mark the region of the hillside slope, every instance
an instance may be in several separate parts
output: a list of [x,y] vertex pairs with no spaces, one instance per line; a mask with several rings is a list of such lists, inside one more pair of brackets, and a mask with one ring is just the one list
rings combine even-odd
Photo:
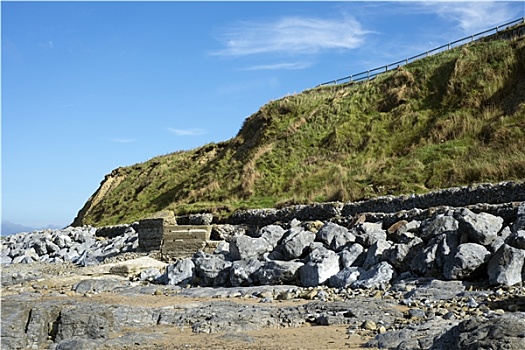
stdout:
[[104,225],[130,222],[166,210],[172,210],[178,215],[194,212],[212,212],[218,215],[227,215],[237,209],[280,206],[288,204],[328,201],[352,201],[386,194],[421,193],[434,189],[480,182],[494,182],[525,179],[525,37],[514,40],[478,42],[420,60],[363,84],[320,87],[270,102],[246,120],[237,135],[228,141],[161,156],[136,165],[118,168],[108,174],[74,220],[73,225]]

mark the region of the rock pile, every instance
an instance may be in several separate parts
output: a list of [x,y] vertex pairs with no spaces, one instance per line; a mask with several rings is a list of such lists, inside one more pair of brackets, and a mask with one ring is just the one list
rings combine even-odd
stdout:
[[158,283],[175,284],[195,284],[203,286],[239,286],[293,284],[305,287],[323,285],[334,287],[369,288],[384,289],[399,276],[430,277],[448,280],[485,280],[491,285],[515,285],[525,280],[525,202],[513,205],[514,215],[505,215],[506,219],[484,211],[474,212],[467,208],[453,208],[445,207],[399,214],[400,219],[385,227],[383,217],[377,214],[357,216],[349,223],[343,219],[329,221],[301,222],[294,219],[291,223],[284,225],[271,224],[247,233],[243,227],[237,232],[230,227],[229,236],[213,254],[198,252],[191,258],[182,259],[168,266],[164,274],[157,279]]
[[[503,200],[476,204],[473,198],[499,198],[487,188],[468,190],[468,200],[460,199],[466,190],[446,190],[435,195],[409,200],[437,202],[450,195],[457,206],[444,206],[402,209],[405,205],[400,199],[380,200],[382,212],[356,210],[360,206],[327,204],[301,208],[302,216],[286,216],[294,210],[272,211],[268,217],[256,219],[263,211],[242,214],[250,220],[237,223],[222,223],[213,225],[212,237],[220,241],[213,253],[197,252],[191,257],[163,263],[155,259],[160,254],[140,252],[138,224],[98,228],[87,227],[40,231],[4,237],[2,241],[2,348],[94,349],[99,348],[159,348],[154,341],[169,328],[159,332],[156,327],[189,328],[195,333],[240,332],[265,328],[299,327],[306,324],[345,325],[348,337],[365,337],[368,347],[387,349],[433,349],[494,348],[525,349],[525,207],[523,185],[503,185]],[[168,303],[143,303],[148,296]],[[172,303],[175,298],[193,298],[191,302]],[[370,202],[359,204],[365,209]]]
[[97,229],[89,226],[81,227],[68,227],[62,230],[41,230],[28,233],[21,233],[2,238],[2,246],[0,257],[2,264],[30,263],[38,261],[56,263],[70,262],[82,266],[96,265],[108,258],[116,256],[123,253],[136,251],[138,247],[138,236],[131,225],[121,225],[120,235],[108,239],[97,235]]
[[[525,280],[525,201],[500,204],[478,204],[467,207],[441,207],[403,211],[395,213],[365,213],[352,216],[340,216],[322,221],[318,220],[278,222],[258,228],[247,223],[236,225],[227,224],[215,225],[212,236],[223,238],[214,253],[196,252],[193,257],[179,260],[169,265],[165,271],[146,271],[141,278],[160,284],[214,286],[243,286],[288,284],[307,287],[319,286],[384,289],[398,277],[426,277],[464,281],[483,280],[492,285],[515,285]],[[1,263],[68,262],[82,266],[94,265],[123,253],[137,251],[139,243],[136,224],[101,228],[86,227],[39,231],[5,237],[2,242]]]

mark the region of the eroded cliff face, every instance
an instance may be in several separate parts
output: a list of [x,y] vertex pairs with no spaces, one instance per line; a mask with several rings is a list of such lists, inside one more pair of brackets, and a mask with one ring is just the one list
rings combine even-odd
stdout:
[[107,194],[117,188],[122,181],[125,177],[125,175],[120,173],[119,168],[114,170],[104,178],[96,192],[91,196],[82,208],[78,213],[73,222],[70,226],[81,226],[89,224],[91,220],[87,220],[85,219],[93,216],[97,217],[96,211],[99,210],[99,211],[104,209],[97,205],[102,202]]
[[354,202],[387,195],[420,194],[444,188],[480,183],[523,180],[525,172],[525,72],[525,35],[514,39],[475,43],[420,60],[363,84],[316,88],[266,104],[246,120],[236,136],[224,142],[208,144],[195,149],[159,156],[142,163],[116,169],[106,177],[75,218],[73,225],[103,226],[129,223],[167,211],[180,215],[208,212],[221,219],[241,210],[327,202]]

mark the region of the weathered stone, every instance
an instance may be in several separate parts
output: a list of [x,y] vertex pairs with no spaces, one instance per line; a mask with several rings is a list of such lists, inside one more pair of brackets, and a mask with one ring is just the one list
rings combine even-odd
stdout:
[[238,236],[242,236],[246,234],[246,228],[242,225],[221,224],[223,225],[213,225],[212,231],[210,237],[213,240],[225,240],[226,242],[230,242],[232,238]]
[[148,219],[140,220],[136,228],[138,235],[139,245],[139,249],[143,251],[147,251],[160,250],[162,242],[164,231],[163,225],[164,221],[161,217],[156,219]]
[[112,264],[112,265],[109,269],[109,273],[126,277],[131,277],[135,276],[145,269],[154,268],[163,271],[167,264],[147,256],[142,257],[128,260]]
[[525,313],[512,313],[488,319],[480,317],[474,317],[462,322],[439,337],[434,338],[430,350],[451,349],[455,350],[464,349],[525,349]]
[[232,262],[226,261],[222,255],[210,255],[202,252],[198,252],[193,259],[195,266],[196,277],[199,277],[205,286],[224,286],[229,282],[230,268],[232,266]]
[[410,263],[410,267],[411,271],[421,276],[437,277],[442,275],[443,267],[450,255],[456,253],[459,242],[458,231],[452,231],[447,234],[444,233],[434,237],[429,240],[427,246],[421,250],[421,245],[414,250],[411,255],[415,256]]
[[162,275],[158,268],[148,268],[140,273],[139,277],[141,281],[144,281],[153,282],[159,279]]
[[309,254],[308,261],[300,270],[300,278],[302,286],[317,286],[324,283],[332,276],[336,274],[340,270],[339,261],[339,256],[333,251],[323,248],[319,248],[314,250]]
[[387,236],[386,232],[382,228],[382,224],[378,223],[363,222],[358,224],[353,228],[352,228],[351,232],[356,238],[356,242],[362,245],[367,248],[379,240],[386,240]]
[[474,243],[465,243],[459,245],[456,253],[452,256],[451,254],[446,260],[443,269],[444,276],[448,279],[459,279],[473,277],[482,268],[483,268],[490,258],[490,252],[482,245]]
[[230,257],[229,252],[230,249],[229,246],[231,244],[225,241],[219,241],[214,251],[213,250],[213,254],[218,254]]
[[330,287],[341,288],[346,287],[350,285],[354,282],[358,280],[360,275],[364,270],[359,267],[346,267],[331,277],[330,276],[328,284]]
[[503,219],[488,213],[483,212],[476,214],[467,209],[461,209],[456,217],[460,223],[460,229],[468,234],[469,239],[471,242],[483,245],[489,245],[497,236],[503,225]]
[[60,322],[57,329],[56,342],[71,338],[75,336],[92,339],[107,338],[110,333],[115,330],[113,316],[110,309],[106,306],[90,305],[89,304],[67,309],[63,309],[60,314]]
[[47,246],[45,242],[43,241],[36,241],[35,243],[34,241],[33,247],[37,255],[42,256],[40,255],[45,255],[48,253],[47,250]]
[[167,266],[165,276],[166,284],[174,285],[185,284],[189,284],[193,282],[195,275],[195,265],[193,261],[189,258],[184,259],[180,260],[173,264]]
[[322,226],[316,234],[316,240],[322,242],[327,246],[331,245],[334,238],[338,237],[343,237],[348,236],[349,240],[353,239],[354,242],[356,238],[352,235],[348,235],[349,233],[348,229],[337,224],[331,222],[327,222]]
[[266,285],[270,285],[289,284],[293,284],[297,283],[299,279],[298,276],[299,275],[298,270],[304,265],[302,262],[292,261],[270,261],[264,263],[264,265],[255,272],[254,276],[261,284]]
[[163,257],[172,259],[190,257],[197,251],[205,249],[207,243],[210,239],[212,227],[203,225],[164,225],[161,248],[161,253]]
[[262,228],[259,233],[260,233],[260,237],[268,241],[273,248],[275,248],[278,244],[284,235],[286,231],[280,226],[278,225],[269,225]]
[[399,232],[403,232],[404,231],[404,227],[408,224],[408,221],[406,220],[400,220],[389,226],[387,230],[386,229],[388,236],[394,235]]
[[511,228],[507,226],[504,228],[499,232],[497,237],[492,241],[488,247],[489,251],[493,253],[497,251],[506,241],[511,234]]
[[99,237],[112,238],[113,238],[124,235],[124,234],[129,232],[129,230],[133,230],[134,231],[129,225],[116,225],[114,226],[108,226],[97,228],[96,231],[95,236]]
[[436,216],[429,219],[425,220],[421,223],[420,233],[420,237],[426,242],[435,237],[440,235],[452,233],[456,232],[459,228],[459,223],[454,217],[441,214],[436,215]]
[[513,224],[512,225],[512,232],[516,232],[520,230],[525,230],[525,201],[518,206],[517,211],[516,218]]
[[248,236],[238,236],[232,238],[230,242],[229,249],[230,257],[234,260],[245,260],[253,258],[260,258],[264,253],[271,252],[274,247],[266,239],[261,237],[257,238],[253,238]]
[[257,259],[250,259],[246,260],[234,261],[231,267],[230,272],[230,282],[233,287],[242,286],[250,286],[258,282],[255,276],[255,272],[265,264]]
[[1,331],[0,343],[2,349],[22,349],[27,347],[27,334],[25,331],[30,315],[31,306],[24,302],[15,301],[11,301],[3,299],[2,304],[1,324],[0,333]]
[[417,275],[422,276],[439,276],[442,272],[438,270],[436,262],[436,255],[438,248],[438,244],[430,244],[421,251],[417,253],[410,263],[410,270]]
[[190,225],[211,225],[213,221],[213,214],[209,213],[201,213],[199,214],[190,214],[188,218],[189,224]]
[[309,247],[312,242],[314,242],[316,235],[299,227],[293,227],[286,233],[282,240],[283,252],[284,255],[287,260],[293,260],[291,259],[301,258],[308,253]]
[[346,231],[339,235],[336,235],[332,240],[329,246],[333,251],[338,252],[342,250],[345,247],[354,243],[356,238],[353,234],[348,231]]
[[113,291],[117,288],[122,287],[123,285],[122,281],[114,278],[105,278],[101,279],[89,279],[81,281],[74,286],[73,289],[76,292],[80,294],[88,293],[92,293],[97,294],[103,292],[109,292]]
[[384,252],[384,260],[388,262],[393,266],[399,271],[406,271],[410,270],[410,263],[414,258],[418,254],[422,251],[424,247],[424,243],[422,239],[418,237],[414,237],[412,241],[408,244],[400,243],[393,244],[391,248]]
[[489,279],[489,283],[492,285],[504,285],[511,286],[525,280],[525,250],[518,249],[509,245],[505,244],[494,253],[489,262],[487,268]]
[[351,288],[362,288],[369,289],[373,288],[378,289],[385,289],[392,279],[395,277],[396,273],[393,267],[389,263],[385,262],[381,262],[370,269],[360,274],[359,279],[351,284]]
[[60,251],[60,247],[51,241],[46,241],[46,248],[47,252],[51,254],[52,253],[56,253]]
[[506,239],[506,243],[513,247],[520,249],[525,250],[525,230],[520,230],[518,231],[513,233],[509,235],[510,236]]
[[100,341],[98,340],[82,338],[82,337],[75,336],[70,338],[59,341],[56,346],[55,350],[98,350],[101,346]]
[[350,246],[346,248],[339,252],[340,260],[340,264],[343,268],[347,267],[356,266],[361,266],[366,256],[366,253],[364,247],[358,243],[355,243]]
[[369,248],[366,254],[365,260],[362,266],[365,270],[369,269],[373,266],[384,260],[383,254],[387,255],[386,254],[387,250],[391,248],[392,245],[391,242],[384,240],[379,240],[372,244]]

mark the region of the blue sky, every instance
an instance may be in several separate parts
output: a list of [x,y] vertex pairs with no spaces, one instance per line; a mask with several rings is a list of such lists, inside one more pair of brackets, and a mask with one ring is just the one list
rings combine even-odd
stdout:
[[67,226],[110,170],[145,161],[156,156],[229,139],[235,135],[246,118],[268,102],[315,86],[321,83],[406,58],[449,42],[524,16],[524,2],[134,2],[11,2],[1,1],[2,220],[38,227],[50,224]]

